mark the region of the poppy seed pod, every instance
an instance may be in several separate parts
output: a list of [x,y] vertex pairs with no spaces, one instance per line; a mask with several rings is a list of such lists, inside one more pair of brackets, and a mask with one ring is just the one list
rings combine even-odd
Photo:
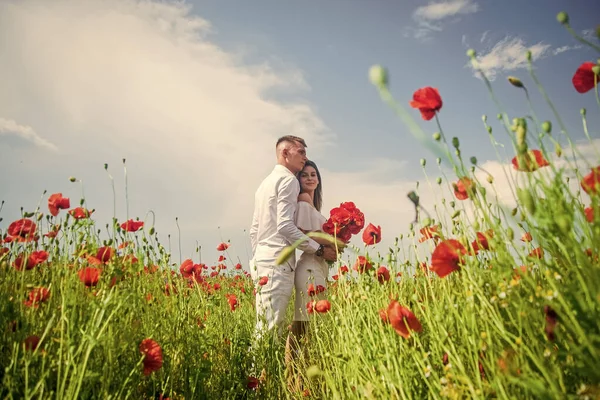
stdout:
[[433,139],[437,141],[439,141],[441,138],[441,134],[438,132],[437,132],[433,134]]

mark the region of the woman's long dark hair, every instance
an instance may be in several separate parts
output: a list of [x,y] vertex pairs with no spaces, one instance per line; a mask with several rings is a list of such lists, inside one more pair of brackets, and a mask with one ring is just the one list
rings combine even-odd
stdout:
[[319,182],[315,190],[314,195],[314,199],[313,204],[316,209],[320,212],[322,205],[322,197],[323,199],[322,190],[322,182],[320,173],[318,168],[316,164],[312,161],[308,160],[305,164],[303,170],[297,174],[297,178],[300,182],[301,175],[305,168],[309,166],[314,168],[316,172]]

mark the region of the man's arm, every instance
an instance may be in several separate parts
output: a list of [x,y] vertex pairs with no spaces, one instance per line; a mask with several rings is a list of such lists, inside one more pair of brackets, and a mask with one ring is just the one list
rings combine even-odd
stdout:
[[249,233],[251,243],[252,251],[252,256],[253,258],[256,251],[257,243],[258,223],[258,219],[256,210],[254,210],[252,224],[250,228]]
[[277,208],[277,231],[287,239],[292,244],[298,240],[303,238],[303,242],[297,248],[308,253],[313,254],[318,250],[320,245],[315,241],[310,238],[297,228],[294,221],[294,215],[297,205],[297,200],[300,189],[299,184],[295,177],[287,177],[280,181],[277,189],[278,193]]

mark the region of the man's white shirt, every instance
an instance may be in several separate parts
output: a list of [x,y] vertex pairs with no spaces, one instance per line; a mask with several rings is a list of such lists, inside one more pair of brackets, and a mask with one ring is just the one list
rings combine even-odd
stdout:
[[[284,166],[277,164],[271,173],[263,181],[255,193],[255,205],[252,224],[250,230],[250,237],[254,262],[263,265],[275,265],[275,261],[284,249],[299,239],[305,239],[298,249],[312,254],[318,250],[319,244],[300,231],[295,224],[295,215],[297,208],[300,185],[294,174]],[[286,261],[293,271],[295,264],[295,253]]]

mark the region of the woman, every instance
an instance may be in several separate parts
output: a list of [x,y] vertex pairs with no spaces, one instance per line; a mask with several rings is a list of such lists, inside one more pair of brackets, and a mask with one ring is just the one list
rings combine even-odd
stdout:
[[[288,362],[296,358],[300,348],[300,341],[306,333],[309,319],[307,308],[308,302],[322,300],[325,296],[329,268],[326,260],[313,254],[303,253],[296,263],[295,274],[295,291],[294,320],[292,324],[292,335],[288,336],[287,350]],[[322,231],[322,226],[327,220],[320,212],[322,204],[322,186],[320,173],[315,163],[307,160],[302,171],[297,174],[301,189],[298,199],[298,206],[296,216],[296,224],[299,229],[306,233],[310,231]]]

